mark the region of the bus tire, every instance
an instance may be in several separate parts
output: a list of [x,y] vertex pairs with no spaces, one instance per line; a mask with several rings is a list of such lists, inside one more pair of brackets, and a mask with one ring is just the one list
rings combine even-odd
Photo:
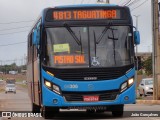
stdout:
[[100,109],[96,110],[96,113],[104,113],[106,111],[104,110],[98,110]]
[[40,106],[36,105],[37,104],[32,103],[32,113],[40,113]]
[[50,107],[44,106],[42,112],[42,116],[46,119],[50,119],[54,117],[56,113],[60,112],[59,111],[59,108],[55,107]]
[[114,105],[116,106],[112,106],[112,111],[111,109],[112,113],[112,116],[117,117],[122,117],[123,115],[124,105]]
[[86,112],[89,113],[95,113],[95,109],[87,109]]

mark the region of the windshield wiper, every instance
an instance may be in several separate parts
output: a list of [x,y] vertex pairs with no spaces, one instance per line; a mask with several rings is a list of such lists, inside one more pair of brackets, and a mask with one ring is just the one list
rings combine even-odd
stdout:
[[105,28],[102,32],[98,39],[97,41],[96,39],[96,44],[99,44],[105,34],[108,30],[109,28],[110,30],[110,26],[109,26],[105,27]]
[[113,24],[110,22],[108,24],[102,32],[100,36],[99,36],[97,41],[96,39],[96,44],[99,44],[102,39],[108,30],[108,29],[112,29],[109,27]]
[[80,40],[81,54],[82,54],[82,43],[81,36],[81,32],[79,30]]
[[94,37],[94,41],[95,53],[95,57],[97,52],[97,51],[96,38],[95,31],[93,30]]
[[116,39],[113,31],[116,30],[118,29],[116,29],[110,28],[111,32],[112,31],[112,35],[113,37],[108,36],[108,39],[117,40],[119,39],[117,37]]
[[69,27],[67,23],[64,23],[64,26],[69,32],[76,42],[77,44],[81,46],[81,42],[77,37],[70,27]]
[[115,40],[118,40],[118,38],[115,38],[114,32],[112,31],[117,30],[117,29],[110,28],[111,24],[110,22],[108,25],[109,26],[106,26],[104,30],[103,30],[101,34],[98,38],[98,40],[96,40],[95,30],[94,32],[93,30],[94,37],[94,41],[95,53],[95,57],[97,53],[97,44],[99,44],[104,36],[108,30],[112,30],[111,31],[113,37],[109,37],[108,35],[108,39],[109,39],[113,40],[113,44],[114,56],[114,60],[116,65],[116,57],[115,53],[116,55],[115,46]]
[[102,32],[100,36],[99,36],[97,41],[96,39],[96,35],[94,30],[93,29],[94,41],[95,52],[95,56],[96,58],[97,50],[97,43],[98,45],[107,31],[109,28],[110,30],[110,27],[111,23],[109,22],[108,24]]

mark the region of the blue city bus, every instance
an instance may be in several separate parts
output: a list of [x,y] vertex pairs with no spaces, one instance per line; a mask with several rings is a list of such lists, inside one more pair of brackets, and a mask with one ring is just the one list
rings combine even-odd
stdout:
[[28,89],[32,104],[32,112],[41,112],[44,118],[48,118],[52,117],[60,111],[60,109],[84,109],[88,112],[100,112],[111,111],[113,116],[123,116],[124,104],[134,104],[136,99],[136,82],[134,78],[136,67],[134,46],[140,44],[140,37],[139,33],[133,25],[132,18],[128,7],[124,6],[100,4],[94,5],[77,5],[59,6],[51,8],[47,8],[43,10],[41,15],[35,23],[28,36],[28,56],[27,71]]

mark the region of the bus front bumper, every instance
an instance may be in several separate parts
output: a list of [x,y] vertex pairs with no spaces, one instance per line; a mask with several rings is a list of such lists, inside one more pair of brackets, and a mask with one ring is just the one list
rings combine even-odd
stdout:
[[105,106],[112,105],[127,104],[131,104],[135,103],[136,97],[135,88],[135,84],[133,84],[133,85],[123,92],[121,94],[117,95],[116,99],[114,100],[110,100],[94,102],[89,102],[79,101],[73,102],[75,101],[66,101],[64,97],[55,93],[44,86],[43,87],[43,92],[42,96],[43,100],[43,106],[60,107],[60,108],[63,107],[81,106]]

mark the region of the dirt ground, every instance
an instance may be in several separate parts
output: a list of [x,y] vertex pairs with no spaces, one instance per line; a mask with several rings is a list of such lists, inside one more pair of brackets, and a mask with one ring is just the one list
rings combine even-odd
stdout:
[[10,74],[0,74],[0,78],[4,80],[7,78],[15,78],[17,80],[26,80],[26,75],[24,74],[18,74],[14,75]]

